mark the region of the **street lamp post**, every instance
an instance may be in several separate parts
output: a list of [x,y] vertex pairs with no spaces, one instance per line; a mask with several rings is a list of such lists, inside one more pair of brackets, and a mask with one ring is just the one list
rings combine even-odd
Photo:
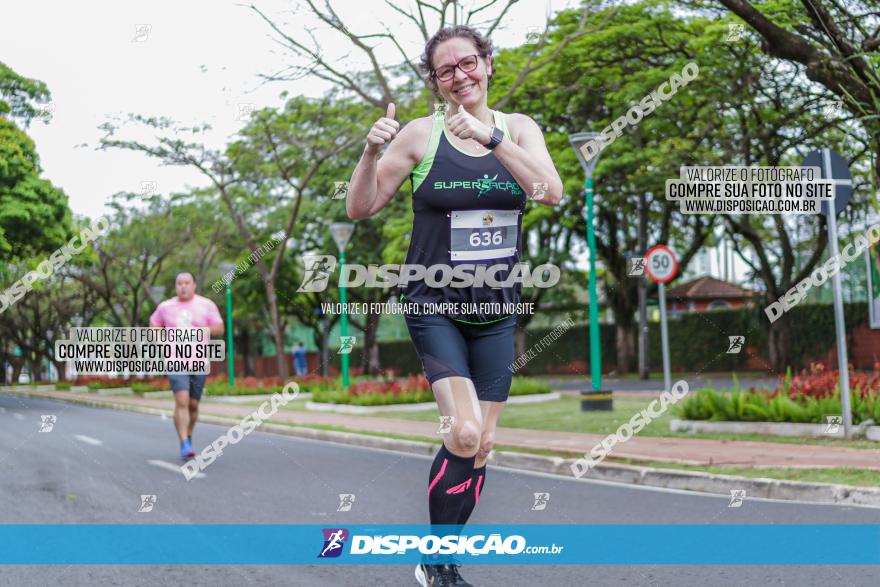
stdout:
[[[229,385],[235,387],[234,353],[233,342],[232,305],[231,273],[234,269],[236,265],[229,263],[221,263],[218,267],[222,274],[225,283],[226,299],[227,321],[227,353],[228,375]],[[277,352],[281,353],[284,349],[278,349]]]
[[49,382],[51,381],[52,360],[52,355],[54,331],[53,329],[47,329],[46,333],[47,335],[48,348],[47,357],[47,362],[46,381]]
[[[339,280],[340,300],[342,306],[341,321],[341,329],[340,333],[341,337],[347,337],[347,328],[348,324],[346,306],[345,265],[345,248],[350,239],[354,229],[354,225],[350,223],[340,223],[331,223],[330,228],[331,234],[339,250],[339,256],[340,276]],[[343,380],[343,387],[347,390],[349,386],[349,353],[346,352],[341,354],[341,364]]]
[[590,254],[589,263],[589,321],[590,343],[591,383],[593,392],[600,391],[602,386],[601,371],[601,351],[596,273],[596,248],[594,224],[594,196],[592,178],[592,174],[598,158],[598,153],[587,159],[583,151],[583,147],[587,142],[596,137],[599,133],[581,132],[569,135],[570,144],[575,151],[585,173],[585,202],[587,213],[587,242]]
[[[70,321],[72,326],[76,328],[80,328],[84,323],[84,319],[80,314],[75,314]],[[72,362],[65,363],[66,367],[66,374],[72,378],[78,377],[78,374],[72,367],[74,363]]]

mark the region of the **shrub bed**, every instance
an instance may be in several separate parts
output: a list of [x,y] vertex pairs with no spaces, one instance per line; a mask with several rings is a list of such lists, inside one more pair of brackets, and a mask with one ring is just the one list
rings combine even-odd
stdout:
[[[737,385],[732,392],[719,392],[709,388],[701,389],[674,407],[672,412],[681,418],[689,420],[810,423],[826,423],[826,416],[842,414],[838,370],[825,370],[821,364],[814,364],[792,378],[790,370],[773,391],[767,388],[742,390]],[[857,373],[850,368],[850,390],[853,424],[859,424],[867,420],[880,421],[880,365],[875,365],[874,373]]]
[[[210,377],[205,387],[205,395],[250,395],[271,394],[280,392],[290,379],[286,379],[279,377],[267,377],[263,378],[249,377],[237,378],[235,387],[230,386],[225,376]],[[291,378],[299,387],[301,393],[309,392],[313,393],[317,390],[337,388],[341,386],[341,378],[325,377],[317,375],[308,375],[304,377],[297,377]]]

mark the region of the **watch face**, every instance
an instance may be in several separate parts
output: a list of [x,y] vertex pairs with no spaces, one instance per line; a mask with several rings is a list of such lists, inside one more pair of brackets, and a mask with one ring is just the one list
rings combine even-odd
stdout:
[[498,145],[502,140],[504,136],[503,132],[499,127],[494,127],[492,131],[490,142],[487,146],[490,149],[492,149]]

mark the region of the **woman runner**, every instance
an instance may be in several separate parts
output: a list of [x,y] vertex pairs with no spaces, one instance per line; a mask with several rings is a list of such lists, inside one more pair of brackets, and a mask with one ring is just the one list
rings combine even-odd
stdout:
[[[487,104],[489,87],[494,71],[491,41],[467,25],[442,28],[427,43],[420,62],[430,88],[446,104],[431,116],[415,119],[400,130],[393,102],[369,132],[363,154],[351,178],[346,208],[350,219],[368,218],[384,208],[408,176],[412,183],[414,221],[406,265],[442,266],[452,269],[469,263],[468,274],[491,273],[501,285],[476,282],[466,288],[438,280],[439,274],[402,283],[402,302],[428,305],[458,303],[462,311],[405,314],[407,325],[442,416],[451,424],[429,472],[427,495],[431,526],[466,524],[486,484],[486,462],[492,447],[497,422],[507,399],[511,380],[516,319],[508,305],[520,302],[520,284],[504,283],[519,262],[522,248],[522,219],[528,194],[541,203],[554,206],[561,200],[563,185],[549,154],[540,128],[529,116],[492,111]],[[414,571],[422,587],[469,586],[450,559],[423,559]]]

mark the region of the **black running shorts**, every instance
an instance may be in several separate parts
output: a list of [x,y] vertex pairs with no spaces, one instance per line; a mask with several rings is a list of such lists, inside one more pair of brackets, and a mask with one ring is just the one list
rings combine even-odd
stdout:
[[472,380],[479,400],[502,402],[507,400],[512,379],[511,367],[513,360],[516,316],[510,316],[501,320],[484,324],[467,323],[453,320],[441,315],[404,315],[409,332],[420,358],[426,375],[431,384],[440,379],[452,376],[466,377]]

